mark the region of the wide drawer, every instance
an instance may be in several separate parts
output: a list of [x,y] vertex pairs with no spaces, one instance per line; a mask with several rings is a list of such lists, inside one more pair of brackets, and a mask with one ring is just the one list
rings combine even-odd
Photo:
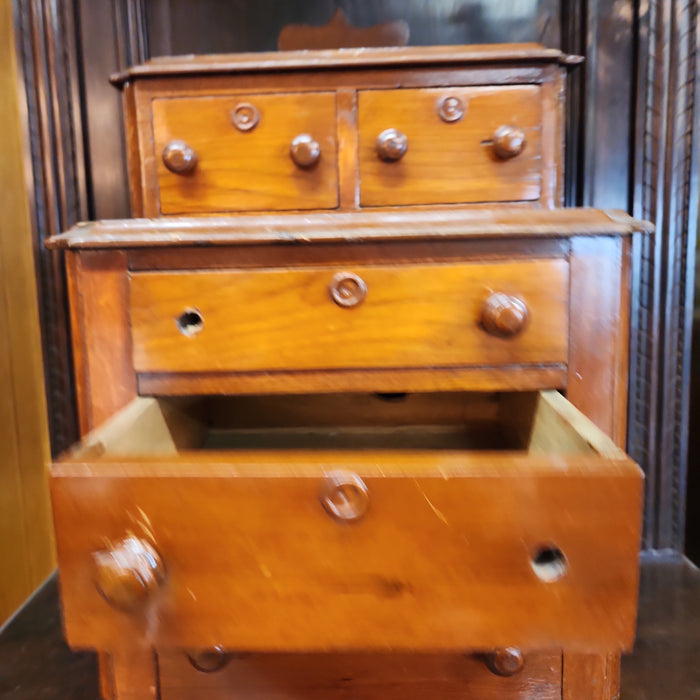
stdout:
[[360,204],[369,206],[537,200],[541,195],[543,172],[541,140],[542,121],[541,88],[537,86],[496,86],[492,87],[447,88],[360,91],[358,98]]
[[153,100],[152,108],[154,153],[157,164],[160,214],[174,214],[241,211],[323,209],[337,208],[338,188],[336,130],[336,100],[334,92],[323,93],[303,93],[163,98]]
[[635,620],[642,477],[634,463],[557,393],[534,394],[289,397],[221,397],[185,404],[165,400],[138,399],[53,466],[51,482],[67,639],[75,646],[114,649],[131,645],[135,639],[159,649],[220,647],[233,650],[463,650],[518,646],[524,649],[617,650],[631,646]]
[[569,268],[565,259],[541,259],[509,262],[335,267],[185,272],[133,272],[130,281],[130,311],[134,365],[137,372],[258,371],[262,370],[492,366],[528,363],[567,363]]

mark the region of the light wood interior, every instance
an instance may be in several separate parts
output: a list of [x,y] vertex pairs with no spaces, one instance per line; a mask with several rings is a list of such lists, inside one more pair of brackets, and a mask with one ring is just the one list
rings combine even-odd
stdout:
[[13,3],[5,2],[0,5],[0,100],[0,208],[2,215],[0,226],[0,387],[0,443],[3,447],[0,462],[0,626],[42,582],[56,565],[46,474],[46,465],[50,455],[34,261],[28,199],[24,174],[23,132],[19,98],[19,86],[13,30]]
[[88,435],[69,457],[94,459],[141,455],[168,456],[190,451],[313,450],[457,450],[576,455],[595,454],[624,459],[624,453],[605,435],[555,391],[546,392],[383,394],[354,394],[172,398],[137,398],[105,424]]

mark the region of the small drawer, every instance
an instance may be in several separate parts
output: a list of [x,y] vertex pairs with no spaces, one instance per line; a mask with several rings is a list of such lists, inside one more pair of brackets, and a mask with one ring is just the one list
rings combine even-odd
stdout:
[[501,86],[493,87],[446,88],[360,91],[358,98],[360,196],[361,206],[437,204],[442,203],[527,201],[539,199],[542,188],[541,124],[542,120],[541,88],[537,86]]
[[115,650],[139,643],[160,650],[221,648],[236,651],[463,651],[515,646],[527,651],[563,648],[575,651],[622,650],[632,645],[636,608],[642,481],[639,468],[558,393],[516,394],[337,395],[304,397],[217,397],[191,402],[138,398],[53,466],[51,483],[67,640],[74,646]]
[[133,272],[130,282],[130,311],[134,365],[137,372],[239,372],[289,370],[373,368],[436,368],[567,362],[569,263],[562,259],[540,259],[509,262],[334,267],[186,272]]
[[272,94],[156,99],[152,103],[154,155],[157,165],[160,212],[164,214],[189,214],[215,212],[316,209],[332,209],[338,206],[337,181],[336,106],[335,93]]

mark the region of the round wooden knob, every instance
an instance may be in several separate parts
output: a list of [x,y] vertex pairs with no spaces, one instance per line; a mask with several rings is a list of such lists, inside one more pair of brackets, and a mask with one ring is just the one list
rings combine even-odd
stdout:
[[322,505],[329,515],[339,522],[354,522],[362,518],[366,513],[369,507],[369,493],[364,481],[356,474],[351,472],[337,471],[327,475],[321,489],[319,497]]
[[195,151],[183,141],[179,140],[173,140],[164,149],[162,155],[163,162],[167,169],[176,174],[187,174],[192,172],[197,166],[197,157]]
[[455,123],[459,121],[464,117],[465,111],[464,103],[459,97],[453,96],[448,96],[440,101],[438,107],[438,113],[441,119],[447,123]]
[[93,555],[96,566],[96,585],[98,590],[113,607],[128,611],[135,610],[146,602],[158,590],[165,579],[165,569],[161,557],[151,544],[141,539],[132,536],[121,541],[111,549],[94,553]]
[[523,670],[523,666],[525,666],[525,662],[522,651],[516,647],[507,647],[504,649],[498,649],[490,654],[486,654],[486,664],[491,672],[499,676],[513,676]]
[[377,153],[380,159],[390,162],[394,162],[399,160],[405,155],[408,145],[408,141],[406,135],[393,128],[390,128],[380,133],[377,139],[376,146]]
[[359,276],[351,272],[342,271],[336,274],[331,281],[329,288],[329,292],[332,299],[336,304],[344,308],[349,308],[354,307],[362,303],[366,297],[367,293],[367,285]]
[[213,673],[222,669],[229,663],[233,656],[233,654],[227,652],[222,648],[218,646],[212,649],[198,651],[194,651],[187,653],[187,657],[194,668],[203,673]]
[[526,143],[525,133],[520,129],[516,127],[508,125],[502,125],[494,132],[493,139],[493,149],[496,156],[501,159],[509,159],[517,156],[524,150]]
[[528,318],[528,312],[527,307],[523,301],[517,297],[501,293],[493,293],[485,302],[482,308],[480,321],[484,329],[489,333],[493,335],[506,338],[515,336],[525,328]]
[[321,154],[321,148],[318,142],[312,138],[309,134],[300,134],[293,139],[290,146],[290,155],[294,163],[301,168],[309,168],[314,166],[319,161]]

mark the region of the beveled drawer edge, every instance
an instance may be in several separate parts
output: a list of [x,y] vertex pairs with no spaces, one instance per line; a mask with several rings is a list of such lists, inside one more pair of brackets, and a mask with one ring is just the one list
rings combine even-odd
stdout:
[[502,206],[482,209],[439,208],[435,209],[349,212],[208,217],[190,217],[159,219],[106,220],[80,223],[61,235],[51,237],[45,244],[47,248],[96,248],[205,245],[248,245],[256,243],[289,243],[298,244],[318,242],[354,243],[363,241],[400,240],[448,240],[513,237],[554,237],[631,235],[635,233],[651,233],[655,229],[650,222],[635,219],[623,212],[583,208],[528,210],[527,221],[523,221],[523,208]]
[[137,373],[138,394],[167,396],[230,393],[266,393],[277,394],[300,393],[325,393],[350,390],[380,392],[452,391],[457,390],[482,391],[527,390],[556,388],[565,389],[567,382],[567,366],[562,364],[551,365],[483,366],[438,368],[413,368],[299,371],[251,372],[241,373],[223,372],[179,373]]

